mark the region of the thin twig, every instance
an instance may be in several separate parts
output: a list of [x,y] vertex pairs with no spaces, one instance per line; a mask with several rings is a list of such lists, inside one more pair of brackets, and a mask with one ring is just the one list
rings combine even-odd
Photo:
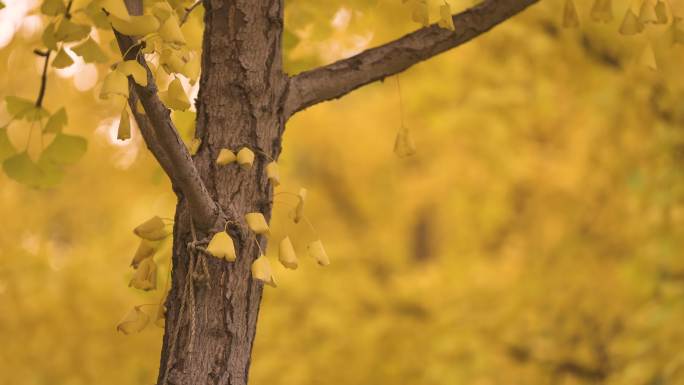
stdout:
[[199,6],[202,2],[201,0],[196,1],[191,7],[187,8],[186,7],[186,12],[182,17],[180,21],[180,25],[182,25],[188,20],[189,16],[193,10]]
[[42,103],[45,95],[47,83],[47,73],[51,50],[48,49],[44,56],[45,58],[44,64],[41,77],[41,83],[39,93],[35,102],[35,106],[39,108],[42,107]]

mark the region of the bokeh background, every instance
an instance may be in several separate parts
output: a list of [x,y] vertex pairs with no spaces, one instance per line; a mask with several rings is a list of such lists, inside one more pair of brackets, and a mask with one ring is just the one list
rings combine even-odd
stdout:
[[[684,83],[682,46],[671,46],[667,26],[651,27],[643,34],[627,38],[617,32],[628,1],[614,1],[614,22],[602,25],[589,20],[590,1],[576,0],[582,26],[570,30],[561,28],[562,1],[544,1],[473,42],[414,67],[397,78],[393,77],[296,115],[287,126],[281,163],[285,191],[309,190],[307,214],[327,248],[333,263],[323,270],[306,258],[296,272],[277,267],[278,289],[265,288],[250,376],[252,384],[291,385],[387,383],[397,385],[581,384],[642,385],[684,384],[684,172]],[[132,272],[128,265],[138,243],[131,229],[154,214],[173,218],[174,198],[168,182],[135,131],[130,142],[115,141],[118,111],[96,97],[107,66],[78,63],[67,70],[51,70],[45,106],[53,111],[66,104],[70,121],[65,131],[88,137],[88,152],[56,189],[36,190],[16,183],[0,173],[0,385],[153,384],[156,378],[162,330],[152,326],[130,337],[117,333],[114,326],[133,305],[160,302],[162,290],[144,294],[127,286]],[[287,0],[286,66],[293,73],[344,57],[417,29],[408,9],[397,0]],[[32,54],[44,25],[35,0],[6,0],[7,7],[0,11],[0,96],[36,97],[41,59]],[[282,194],[274,215],[275,239],[289,233],[302,257],[305,243],[315,236],[309,228],[289,223],[287,195]],[[401,159],[393,153],[394,138],[402,124],[410,129],[416,143],[417,155]],[[658,69],[649,68],[638,60],[647,44],[654,46]],[[157,256],[163,288],[169,259],[168,249]],[[25,142],[26,130],[13,128],[12,143]],[[455,12],[473,4],[469,1],[448,0]],[[8,120],[4,106],[0,108],[0,124]],[[97,39],[109,41],[112,35],[100,31]],[[676,12],[684,9],[679,1],[669,4]],[[431,1],[434,21],[439,1]],[[190,22],[200,23],[201,8]]]

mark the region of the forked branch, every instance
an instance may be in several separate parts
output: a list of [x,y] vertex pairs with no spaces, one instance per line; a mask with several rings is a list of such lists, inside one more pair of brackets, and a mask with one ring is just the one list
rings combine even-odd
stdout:
[[299,74],[291,78],[289,92],[285,107],[286,117],[306,108],[321,102],[338,98],[362,86],[403,71],[415,64],[458,46],[486,32],[498,24],[512,17],[539,0],[485,0],[484,2],[452,17],[455,28],[455,32],[433,25],[418,30],[403,37],[378,47],[372,48],[346,59]]

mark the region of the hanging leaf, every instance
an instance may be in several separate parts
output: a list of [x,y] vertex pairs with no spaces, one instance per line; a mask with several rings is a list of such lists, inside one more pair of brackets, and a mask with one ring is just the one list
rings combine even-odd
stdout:
[[201,70],[201,55],[197,54],[191,57],[185,64],[182,69],[181,73],[189,79],[190,83],[194,85],[199,78]]
[[654,0],[643,0],[640,10],[639,15],[639,22],[642,24],[646,24],[650,23],[654,24],[658,22],[658,18],[656,13],[655,4]]
[[3,126],[0,130],[0,161],[2,161],[16,153],[16,151],[14,147],[10,141],[8,136],[7,129]]
[[128,112],[125,107],[122,111],[119,122],[117,133],[117,140],[127,140],[131,138],[131,131],[130,118]]
[[17,182],[34,187],[40,187],[43,176],[43,172],[30,158],[26,152],[21,152],[23,153],[16,154],[4,160],[3,165],[3,169],[6,175]]
[[429,14],[427,2],[426,0],[415,0],[412,4],[412,13],[411,15],[414,22],[422,24],[424,26],[429,26]]
[[54,37],[57,41],[66,42],[72,42],[81,40],[88,36],[90,32],[91,27],[87,25],[83,25],[74,23],[70,19],[63,17],[55,24],[54,33]]
[[273,287],[277,287],[275,279],[273,275],[270,263],[265,256],[261,255],[252,263],[251,270],[252,276],[253,278]]
[[140,332],[148,325],[149,321],[149,316],[141,310],[141,306],[137,306],[132,309],[116,327],[117,331],[127,335]]
[[442,28],[449,29],[447,30],[455,31],[455,27],[453,21],[451,10],[449,4],[444,4],[440,6],[440,19],[437,24]]
[[154,216],[146,221],[139,225],[133,230],[134,234],[143,239],[151,240],[152,241],[161,240],[165,238],[171,234],[171,231],[160,217]]
[[42,157],[54,163],[62,165],[67,165],[75,163],[84,155],[87,149],[87,140],[82,137],[59,133],[48,147],[43,150]]
[[40,169],[42,174],[39,183],[39,187],[44,188],[48,188],[53,187],[59,184],[63,179],[65,173],[63,168],[61,165],[53,163],[53,162],[41,155],[37,163],[38,168]]
[[118,95],[128,99],[129,90],[129,86],[128,81],[126,75],[117,69],[112,71],[105,77],[103,85],[99,95],[101,99],[108,99],[112,95]]
[[252,165],[254,160],[255,155],[254,154],[249,148],[243,147],[238,151],[237,156],[237,162],[243,169],[247,169],[251,168]]
[[207,251],[213,256],[220,259],[224,259],[231,262],[236,260],[236,253],[233,240],[226,231],[215,233],[207,247]]
[[257,234],[269,234],[269,228],[267,223],[262,213],[256,212],[248,213],[245,216],[246,221],[250,230]]
[[122,71],[120,72],[127,76],[132,76],[135,82],[141,86],[146,87],[148,84],[148,79],[147,72],[141,64],[135,60],[127,60],[117,65],[117,70]]
[[43,130],[44,133],[61,133],[63,129],[68,123],[68,119],[66,111],[63,107],[55,113],[51,115],[46,124]]
[[173,14],[164,21],[159,29],[159,34],[164,41],[164,42],[178,46],[185,45],[186,43],[185,39],[179,25],[179,21]]
[[161,93],[160,97],[169,108],[176,110],[186,110],[190,107],[190,103],[186,94],[179,79],[175,78],[170,84],[166,92]]
[[41,37],[41,39],[47,48],[51,50],[57,50],[57,45],[58,41],[55,35],[55,23],[50,23],[45,28]]
[[166,72],[170,74],[175,73],[183,73],[186,63],[178,51],[167,48],[164,48],[160,56],[160,63],[162,67]]
[[326,266],[330,264],[329,258],[325,250],[321,241],[317,240],[308,245],[307,247],[309,255],[315,259],[320,266]]
[[104,63],[108,61],[108,57],[100,47],[100,46],[90,37],[83,42],[72,48],[71,49],[74,53],[82,57],[86,63],[91,63],[95,62],[100,63]]
[[287,235],[286,237],[282,239],[279,245],[279,260],[282,265],[287,268],[292,269],[297,269],[298,265],[298,260],[293,246],[291,241]]
[[48,16],[56,16],[62,14],[66,11],[66,7],[63,0],[44,0],[41,6],[40,11],[44,14]]
[[128,286],[145,291],[155,290],[157,286],[157,265],[153,258],[144,258],[139,264]]
[[222,148],[224,149],[221,149],[218,156],[216,160],[216,164],[221,165],[226,165],[235,162],[237,158],[235,154],[230,150],[226,148]]
[[278,165],[275,161],[271,161],[266,167],[267,178],[270,180],[274,187],[275,187],[280,185],[280,178]]
[[303,217],[304,210],[304,206],[307,194],[307,190],[304,188],[300,188],[298,195],[298,202],[294,210],[293,220],[296,224],[300,222]]
[[649,42],[646,46],[639,57],[638,61],[641,66],[648,68],[655,71],[658,68],[655,56],[655,53],[651,44]]
[[115,30],[122,34],[130,36],[145,36],[158,30],[160,26],[159,21],[154,16],[150,15],[130,16],[120,17],[113,14],[108,17]]
[[70,66],[75,63],[74,62],[70,55],[68,55],[64,48],[63,48],[58,51],[58,52],[52,63],[52,66],[58,69],[62,69]]
[[406,126],[402,126],[399,131],[396,137],[394,147],[394,152],[397,156],[402,157],[406,157],[414,155],[416,152],[416,148],[410,131]]
[[633,9],[628,9],[624,17],[619,30],[620,34],[629,36],[640,33],[644,29],[643,24],[639,20],[638,16],[631,10]]
[[156,253],[161,245],[161,241],[152,241],[142,238],[131,262],[131,266],[137,269],[142,261],[148,258],[152,258]]
[[657,21],[656,24],[667,24],[669,19],[668,17],[667,8],[665,2],[661,0],[658,0],[658,1],[655,7],[655,12],[657,17]]
[[13,96],[7,96],[5,100],[8,113],[15,119],[23,119],[29,121],[37,121],[49,116],[49,113],[41,107],[37,107],[34,102],[21,98]]
[[562,25],[565,28],[575,28],[579,26],[579,19],[574,2],[574,0],[566,0],[564,5]]
[[594,21],[599,22],[607,23],[612,21],[613,17],[612,0],[595,0],[591,10],[591,17]]

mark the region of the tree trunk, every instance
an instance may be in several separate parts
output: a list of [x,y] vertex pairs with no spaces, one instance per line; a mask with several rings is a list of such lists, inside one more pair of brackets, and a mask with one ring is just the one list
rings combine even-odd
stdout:
[[[185,285],[192,259],[186,246],[193,240],[188,202],[179,193],[174,233],[172,285],[167,302],[166,331],[164,336],[158,383],[191,385],[218,384],[242,385],[247,383],[250,360],[263,284],[251,278],[250,265],[259,254],[258,240],[262,250],[266,249],[266,238],[247,232],[243,217],[247,212],[260,212],[270,220],[272,188],[265,174],[265,165],[279,156],[284,125],[283,103],[287,92],[287,78],[281,71],[281,36],[283,20],[283,0],[204,0],[205,20],[200,91],[197,101],[197,136],[203,143],[193,159],[201,177],[211,195],[225,213],[232,213],[239,223],[228,223],[228,230],[234,240],[238,257],[234,263],[201,256],[194,266],[195,276]],[[244,170],[235,165],[217,166],[214,161],[222,147],[237,151],[242,147],[252,148],[256,155],[252,169]],[[203,239],[219,229],[204,231],[197,229],[196,239]],[[202,257],[205,261],[209,277],[202,277],[204,270]]]

